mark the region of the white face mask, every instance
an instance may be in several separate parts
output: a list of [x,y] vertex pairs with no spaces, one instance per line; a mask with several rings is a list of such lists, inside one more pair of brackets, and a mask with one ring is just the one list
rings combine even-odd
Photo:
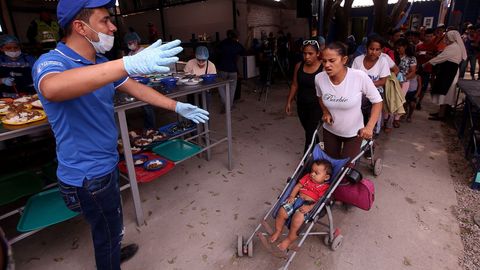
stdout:
[[135,44],[129,44],[128,47],[129,50],[134,51],[137,49],[137,45]]
[[87,24],[86,23],[84,24],[88,27],[98,35],[99,41],[93,41],[89,39],[89,38],[85,36],[85,37],[92,45],[97,53],[99,53],[103,54],[106,52],[111,50],[114,44],[114,36],[112,36],[99,32],[96,31]]
[[7,51],[3,52],[6,53],[4,54],[11,58],[16,58],[20,56],[21,54],[21,50],[17,50],[19,51]]

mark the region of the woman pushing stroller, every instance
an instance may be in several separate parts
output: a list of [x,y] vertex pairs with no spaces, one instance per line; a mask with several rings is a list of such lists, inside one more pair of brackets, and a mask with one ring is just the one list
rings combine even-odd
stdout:
[[[323,52],[323,65],[325,71],[318,74],[315,79],[315,85],[321,108],[323,112],[323,135],[325,151],[331,158],[347,158],[352,159],[359,154],[362,141],[362,139],[371,139],[373,135],[373,131],[382,110],[382,98],[380,94],[372,81],[364,71],[356,70],[346,67],[348,59],[346,46],[340,42],[333,42],[327,46]],[[372,104],[370,118],[364,127],[361,105],[363,94]]]

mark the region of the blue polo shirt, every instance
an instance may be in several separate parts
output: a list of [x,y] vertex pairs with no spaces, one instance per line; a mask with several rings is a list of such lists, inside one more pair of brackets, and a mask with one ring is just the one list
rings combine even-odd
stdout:
[[[78,54],[63,43],[58,43],[57,48],[39,57],[32,70],[34,85],[47,115],[56,139],[56,150],[58,162],[57,177],[63,182],[70,185],[81,187],[85,178],[90,179],[108,174],[116,167],[118,161],[117,142],[117,129],[115,123],[113,98],[116,88],[123,84],[128,78],[123,78],[115,82],[106,85],[86,95],[70,100],[59,102],[50,101],[45,99],[39,86],[45,75],[87,66],[94,64]],[[95,63],[103,63],[109,61],[104,56],[97,54]],[[65,91],[69,91],[68,87]]]

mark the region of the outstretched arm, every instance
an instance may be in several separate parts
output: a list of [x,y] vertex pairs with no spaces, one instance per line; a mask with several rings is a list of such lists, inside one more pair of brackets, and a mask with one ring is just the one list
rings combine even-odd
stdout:
[[[165,66],[179,60],[174,56],[183,50],[179,45],[181,41],[177,40],[164,44],[159,40],[144,50],[133,56],[126,56],[121,59],[84,67],[49,73],[43,77],[39,83],[38,88],[42,94],[47,100],[56,101],[63,101],[79,97],[94,91],[103,86],[118,80],[124,76],[138,74],[144,75],[159,72],[166,72],[170,70]],[[63,65],[59,61],[57,65]],[[41,68],[42,62],[37,69]]]

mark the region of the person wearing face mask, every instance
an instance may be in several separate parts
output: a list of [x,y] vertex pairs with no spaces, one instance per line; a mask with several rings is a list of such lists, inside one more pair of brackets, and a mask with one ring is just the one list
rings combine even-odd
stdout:
[[141,40],[138,34],[137,34],[130,26],[129,31],[124,37],[124,40],[127,45],[129,51],[128,54],[130,56],[134,55],[144,49],[140,45]]
[[[125,34],[124,40],[128,47],[129,51],[127,55],[130,56],[134,55],[142,51],[144,48],[139,45],[141,40],[139,36],[130,26],[129,31],[126,35]],[[144,115],[144,128],[147,129],[155,129],[156,125],[156,117],[155,112],[153,107],[149,105],[146,105],[142,107],[142,108]]]
[[3,97],[16,97],[20,94],[35,94],[35,89],[33,88],[32,75],[31,77],[32,68],[36,60],[33,56],[22,53],[18,39],[14,36],[10,35],[4,35],[0,37],[0,50],[4,53],[0,55],[0,95]]
[[110,50],[113,45],[116,26],[112,23],[108,8],[115,8],[115,0],[59,0],[57,7],[57,15],[60,26],[65,30],[65,42],[58,42],[56,49],[42,55],[34,65],[33,72],[34,85],[55,135],[58,164],[57,172],[58,186],[67,207],[73,211],[81,213],[90,226],[93,241],[96,265],[96,269],[120,270],[120,263],[134,255],[139,246],[133,244],[121,249],[121,243],[123,236],[123,218],[119,185],[117,139],[118,133],[115,122],[113,98],[116,91],[120,91],[152,105],[176,112],[195,123],[206,122],[208,118],[208,112],[190,104],[178,102],[163,95],[151,88],[127,77],[136,74],[144,75],[169,71],[168,65],[178,61],[177,54],[182,51],[179,40],[164,44],[159,40],[141,52],[109,62],[102,54]]
[[[217,74],[216,68],[214,64],[209,59],[209,52],[207,47],[203,46],[198,46],[195,51],[195,58],[188,61],[184,68],[185,73],[194,75],[199,76],[206,74]],[[190,103],[194,103],[194,95],[190,93],[187,97],[187,101]],[[208,92],[208,99],[210,99],[210,96]]]
[[206,74],[215,74],[217,73],[215,65],[210,61],[208,60],[209,58],[209,52],[207,47],[203,46],[200,46],[196,48],[195,53],[195,58],[188,61],[184,68],[184,72],[198,76],[200,76]]

